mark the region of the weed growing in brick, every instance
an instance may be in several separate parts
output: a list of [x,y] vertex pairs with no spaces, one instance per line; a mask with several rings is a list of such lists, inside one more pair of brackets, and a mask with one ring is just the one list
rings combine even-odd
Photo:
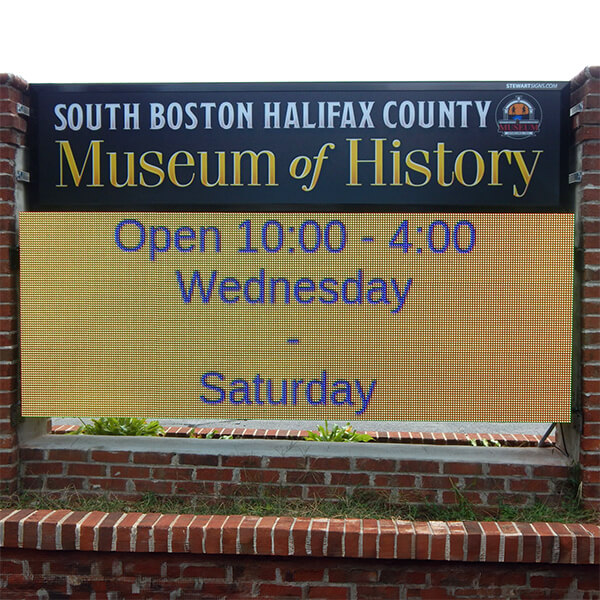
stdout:
[[368,442],[373,440],[373,438],[367,434],[363,434],[359,433],[351,427],[348,422],[345,428],[336,424],[330,430],[328,421],[325,421],[325,426],[318,426],[318,432],[310,432],[304,439],[308,441],[333,442]]
[[216,430],[213,429],[205,435],[200,435],[195,433],[195,431],[190,432],[189,438],[206,439],[231,440],[235,438],[233,434],[226,434],[228,435],[221,434]]
[[314,498],[309,501],[289,498],[278,493],[262,493],[257,497],[248,497],[241,494],[224,498],[215,498],[195,496],[190,499],[179,499],[175,497],[158,497],[151,493],[144,494],[139,500],[127,500],[110,495],[94,496],[83,495],[73,490],[64,490],[57,494],[27,492],[0,500],[0,508],[51,510],[65,509],[77,511],[130,512],[173,514],[203,514],[306,517],[313,518],[354,518],[391,519],[415,521],[489,521],[591,523],[598,522],[598,512],[590,510],[584,510],[576,497],[565,496],[561,505],[551,506],[538,501],[530,506],[516,506],[501,503],[499,510],[495,512],[478,509],[459,493],[456,504],[444,505],[428,502],[418,504],[405,502],[394,503],[383,497],[367,490],[360,490],[352,495],[330,498]]

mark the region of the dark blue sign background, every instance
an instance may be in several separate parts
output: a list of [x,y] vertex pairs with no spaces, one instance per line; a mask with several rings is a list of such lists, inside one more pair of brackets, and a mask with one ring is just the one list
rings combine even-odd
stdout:
[[[447,84],[423,83],[414,84],[384,83],[307,84],[204,84],[32,85],[32,179],[31,210],[217,211],[222,210],[267,211],[275,210],[354,211],[442,210],[497,211],[567,211],[571,209],[566,189],[567,163],[568,84],[463,83]],[[252,182],[251,152],[258,155]],[[240,106],[251,111],[244,118]],[[352,179],[352,164],[357,165]]]

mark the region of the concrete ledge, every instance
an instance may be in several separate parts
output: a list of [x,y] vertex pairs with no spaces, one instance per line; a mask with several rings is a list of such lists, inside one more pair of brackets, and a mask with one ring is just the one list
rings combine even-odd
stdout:
[[283,517],[169,515],[134,513],[75,512],[66,510],[9,510],[0,510],[0,547],[43,550],[67,550],[105,552],[152,552],[296,557],[332,557],[479,562],[511,562],[565,564],[600,564],[600,526],[590,524],[465,522],[415,522],[395,520],[351,519],[318,519]]
[[571,465],[568,458],[555,448],[513,448],[454,446],[444,446],[433,444],[407,444],[399,445],[383,444],[310,442],[294,440],[274,440],[252,439],[217,440],[140,437],[67,435],[62,436],[44,435],[22,444],[20,449],[53,450],[75,450],[80,452],[100,450],[114,452],[146,452],[176,454],[196,454],[206,456],[240,456],[317,458],[361,458],[403,460],[417,460],[472,463],[479,462],[494,464],[567,467]]

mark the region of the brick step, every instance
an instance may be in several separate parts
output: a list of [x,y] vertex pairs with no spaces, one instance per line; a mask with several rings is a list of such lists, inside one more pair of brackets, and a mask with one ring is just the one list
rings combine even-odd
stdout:
[[164,552],[173,553],[279,556],[284,557],[328,557],[518,563],[600,564],[600,526],[591,524],[492,522],[417,522],[383,519],[343,519],[206,515],[174,515],[134,513],[77,512],[63,510],[4,509],[0,511],[0,547],[45,550],[150,553]]

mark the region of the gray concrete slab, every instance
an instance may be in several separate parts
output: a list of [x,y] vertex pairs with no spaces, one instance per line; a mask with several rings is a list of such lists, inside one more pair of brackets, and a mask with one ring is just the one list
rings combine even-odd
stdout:
[[192,453],[207,456],[236,456],[291,457],[364,458],[403,460],[429,460],[471,463],[482,462],[491,464],[552,465],[570,465],[570,460],[554,447],[534,448],[523,448],[455,446],[428,444],[378,444],[317,442],[254,439],[220,440],[139,437],[44,435],[23,444],[22,448],[91,450],[159,452],[179,454]]

